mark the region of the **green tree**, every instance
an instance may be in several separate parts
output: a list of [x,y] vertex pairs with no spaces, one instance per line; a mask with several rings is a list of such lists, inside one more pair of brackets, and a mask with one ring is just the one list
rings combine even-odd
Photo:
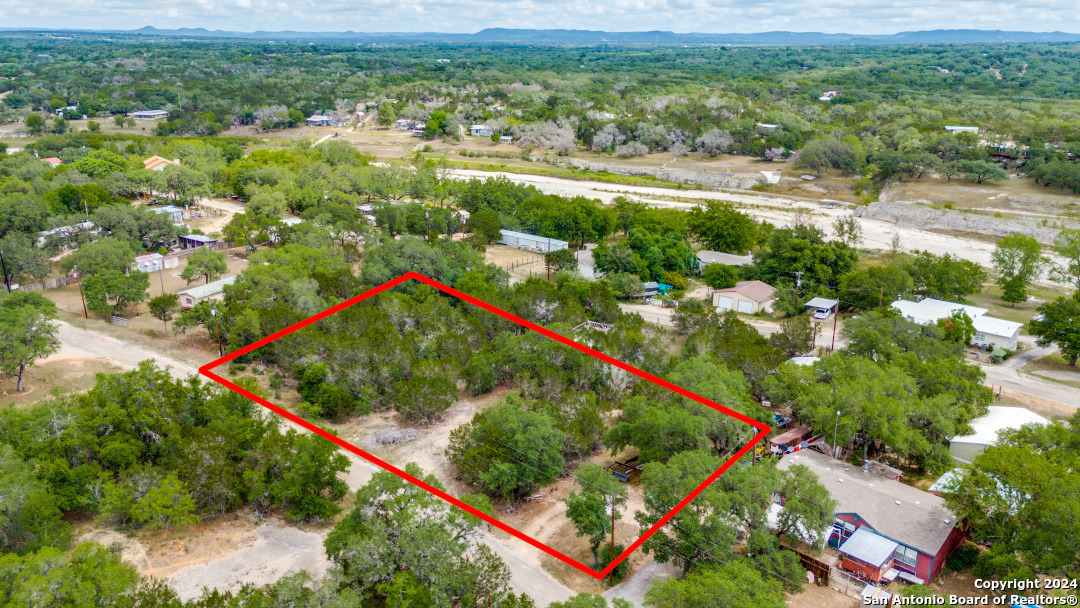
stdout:
[[130,595],[139,580],[137,572],[117,555],[94,543],[83,543],[68,552],[53,548],[45,548],[24,556],[11,553],[0,556],[0,596],[9,606],[54,606],[60,608],[124,608],[130,605]]
[[969,528],[972,540],[994,545],[993,549],[981,555],[975,565],[976,576],[1011,578],[1036,574],[1059,575],[1075,571],[1080,563],[1080,538],[1075,533],[1075,520],[1057,517],[1060,508],[1075,509],[1080,495],[1080,475],[1075,467],[1080,453],[1079,415],[1074,414],[1069,424],[1031,425],[1001,433],[997,444],[984,450],[944,494],[949,507]]
[[782,498],[784,507],[779,513],[778,524],[780,533],[814,546],[822,544],[826,539],[821,537],[821,532],[833,523],[836,503],[814,473],[803,465],[794,465],[787,470],[781,482],[778,492]]
[[810,315],[802,314],[780,321],[780,331],[773,333],[769,338],[769,345],[779,350],[788,358],[809,353],[813,347],[815,334],[815,330],[810,320]]
[[777,582],[763,578],[748,560],[736,559],[717,567],[705,567],[691,573],[683,579],[671,578],[660,581],[647,591],[645,597],[645,605],[656,608],[782,608],[786,606],[781,585]]
[[1035,238],[1021,233],[1015,233],[998,240],[992,256],[993,265],[999,276],[998,282],[1004,291],[1003,300],[1014,303],[1026,301],[1026,287],[1040,275],[1042,269],[1048,262],[1047,258],[1043,257],[1041,247]]
[[441,374],[417,374],[406,380],[402,381],[398,388],[396,397],[394,401],[396,409],[408,420],[425,423],[429,423],[439,419],[441,415],[455,403],[457,396],[457,384]]
[[139,522],[147,525],[148,529],[153,530],[163,528],[167,530],[173,527],[189,526],[199,522],[199,517],[193,514],[195,503],[187,492],[184,484],[172,474],[159,481],[157,486],[149,490],[144,497],[134,503],[131,513],[134,519]]
[[638,275],[625,272],[618,272],[608,276],[607,281],[610,285],[613,292],[622,298],[632,298],[640,296],[644,293],[644,287],[642,281]]
[[1040,305],[1037,310],[1037,315],[1029,322],[1029,331],[1037,337],[1037,345],[1042,346],[1056,345],[1070,366],[1076,366],[1080,353],[1080,294],[1079,290],[1070,297],[1060,297]]
[[1074,289],[1080,290],[1080,229],[1062,229],[1055,238],[1053,246],[1054,252],[1065,259],[1065,267],[1054,267],[1053,275],[1056,279],[1072,285]]
[[628,495],[626,485],[616,480],[611,473],[598,465],[590,463],[579,467],[575,474],[581,493],[572,492],[564,499],[567,516],[575,527],[576,535],[588,537],[590,548],[594,559],[593,568],[597,569],[599,558],[598,551],[601,544],[611,534],[611,521],[616,520],[621,516],[620,509],[625,506]]
[[39,114],[30,114],[25,119],[24,123],[30,134],[34,136],[41,135],[47,122]]
[[245,246],[252,252],[257,251],[258,246],[269,244],[273,236],[283,225],[278,217],[274,217],[251,213],[237,213],[222,230],[222,235],[225,240],[237,245]]
[[16,390],[22,392],[24,371],[37,360],[55,352],[59,349],[60,342],[55,336],[58,327],[51,322],[57,316],[56,305],[37,292],[16,292],[4,296],[0,301],[0,371],[17,377]]
[[962,300],[968,295],[981,291],[983,283],[987,278],[985,270],[973,262],[955,257],[949,254],[939,256],[923,251],[917,251],[911,257],[903,258],[896,264],[905,270],[912,278],[915,293],[927,297],[951,300]]
[[97,314],[104,316],[122,313],[128,306],[140,304],[148,299],[149,274],[139,271],[132,271],[127,274],[113,269],[109,269],[88,276],[82,281],[87,307]]
[[701,279],[705,284],[714,289],[724,289],[734,287],[738,281],[738,271],[737,267],[718,263],[714,263],[706,266],[702,272]]
[[180,305],[176,294],[164,294],[151,298],[148,303],[149,312],[155,318],[162,321],[165,326],[165,332],[168,333],[168,323],[180,309]]
[[71,537],[70,526],[60,518],[62,514],[47,487],[34,473],[36,463],[23,461],[9,445],[0,445],[0,548],[5,553],[17,552],[21,554],[39,550],[44,547],[66,548]]
[[5,273],[2,279],[4,284],[21,283],[30,280],[40,280],[48,276],[51,267],[48,255],[42,250],[37,248],[28,236],[15,232],[11,232],[0,238],[0,252],[3,256],[3,269]]
[[[608,608],[607,600],[602,596],[583,593],[572,597],[564,602],[554,602],[549,604],[547,608]],[[612,598],[611,608],[633,608],[630,603],[620,598]]]
[[936,324],[941,331],[945,340],[959,343],[965,346],[969,345],[976,332],[972,320],[963,309],[954,311],[949,317],[939,319]]
[[114,172],[123,171],[129,168],[129,163],[123,156],[105,149],[99,149],[92,152],[76,161],[75,166],[76,170],[92,177],[104,176]]
[[465,227],[466,231],[471,232],[480,243],[484,245],[491,245],[501,238],[501,222],[498,212],[491,210],[482,210],[470,215]]
[[914,284],[910,275],[901,268],[886,266],[877,266],[852,270],[840,278],[839,299],[847,305],[863,310],[870,310],[880,307],[887,307],[897,299],[908,295],[914,290]]
[[379,126],[387,127],[394,124],[397,119],[397,115],[392,102],[388,100],[383,100],[379,105],[377,111],[377,122]]
[[62,117],[58,116],[53,119],[53,123],[51,129],[50,127],[50,132],[57,135],[61,135],[65,134],[68,130],[68,122]]
[[960,172],[965,174],[969,180],[973,181],[980,184],[987,180],[994,181],[1006,180],[1008,176],[1005,171],[991,161],[985,160],[964,160],[958,162],[957,167]]
[[545,414],[527,410],[519,396],[511,394],[502,402],[475,415],[471,423],[456,428],[451,434],[447,455],[462,477],[488,494],[508,500],[515,500],[531,494],[538,486],[549,484],[561,475],[565,462],[562,452],[566,434],[556,428],[552,419]]
[[[731,508],[730,497],[718,486],[709,486],[670,520],[670,524],[660,529],[641,546],[645,551],[653,554],[658,563],[672,562],[681,568],[684,578],[694,564],[728,560],[734,556],[731,549],[738,535],[735,521],[723,515]],[[635,515],[643,533],[668,512],[721,466],[722,460],[714,454],[703,450],[677,452],[667,463],[655,462],[645,464],[641,478],[645,496],[645,509]]]
[[575,270],[577,267],[577,259],[573,251],[566,249],[561,249],[545,254],[545,263],[550,269],[555,271],[568,270]]
[[839,216],[832,224],[834,234],[838,240],[853,248],[858,248],[863,240],[863,231],[861,225],[853,213],[852,215]]
[[203,247],[198,249],[187,257],[187,264],[180,276],[190,284],[202,276],[207,284],[219,278],[228,271],[224,255],[222,252]]
[[76,252],[61,261],[61,267],[66,271],[77,270],[80,277],[89,277],[110,270],[122,273],[127,272],[135,262],[135,252],[127,242],[114,237],[108,237],[82,245]]
[[[363,592],[384,596],[394,592],[396,597],[415,595],[435,606],[466,605],[490,597],[494,606],[527,608],[527,603],[510,602],[512,595],[508,589],[509,573],[504,563],[484,545],[473,540],[482,525],[482,520],[450,505],[426,490],[385,471],[379,471],[356,494],[356,508],[344,517],[327,536],[325,543],[327,555],[341,569],[343,582]],[[442,486],[433,475],[425,475],[416,464],[410,463],[404,468],[407,473],[441,490]],[[465,495],[461,500],[489,514],[492,508],[484,497]],[[406,580],[384,585],[404,572],[419,585]],[[427,593],[418,593],[417,586],[425,588]]]
[[87,130],[91,132],[91,133],[95,133],[100,132],[101,127],[101,123],[96,121],[91,120],[87,122]]
[[757,240],[758,225],[751,217],[739,211],[730,203],[718,201],[708,201],[704,207],[696,206],[690,210],[687,223],[691,234],[708,248],[724,252],[742,253],[750,249]]
[[327,520],[342,510],[335,503],[347,494],[348,486],[337,476],[349,468],[350,462],[346,456],[337,449],[336,445],[321,437],[305,433],[301,434],[291,429],[281,437],[281,452],[277,470],[264,487],[270,500],[275,504],[285,505],[285,516],[296,521]]

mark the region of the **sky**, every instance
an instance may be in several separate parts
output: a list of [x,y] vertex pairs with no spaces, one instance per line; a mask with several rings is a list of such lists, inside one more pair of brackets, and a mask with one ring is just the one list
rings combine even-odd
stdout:
[[883,34],[915,30],[950,29],[996,29],[1041,32],[1046,31],[1080,32],[1080,11],[1075,0],[602,0],[175,0],[152,2],[137,0],[0,0],[0,27],[102,29],[136,29],[148,25],[164,29],[192,27],[238,31],[267,30],[389,32],[443,32],[472,33],[488,27],[543,29],[556,28],[619,31],[659,30],[714,33],[774,31],[778,30],[865,34]]

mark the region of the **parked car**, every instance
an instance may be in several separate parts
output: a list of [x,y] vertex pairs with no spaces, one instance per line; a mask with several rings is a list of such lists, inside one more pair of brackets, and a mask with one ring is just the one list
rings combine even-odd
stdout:
[[813,316],[815,319],[819,319],[823,320],[829,318],[829,311],[824,309],[818,309],[814,312]]
[[789,417],[778,413],[774,413],[774,426],[778,428],[786,428],[790,426],[792,422]]

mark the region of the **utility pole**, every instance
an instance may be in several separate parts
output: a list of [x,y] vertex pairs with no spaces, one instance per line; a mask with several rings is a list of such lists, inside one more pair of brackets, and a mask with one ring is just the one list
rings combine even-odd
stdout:
[[6,263],[4,262],[3,253],[0,249],[0,269],[2,269],[4,282],[6,286],[8,294],[11,292],[11,288],[10,281],[8,273],[6,269]]
[[215,328],[219,349],[219,357],[224,355],[222,343],[221,341],[220,330],[216,309],[211,308],[211,313],[214,318],[215,322]]
[[836,444],[838,419],[841,413],[840,410],[837,410],[836,415],[834,422],[834,438],[832,450],[833,455],[834,459],[838,457],[837,452],[837,446]]
[[884,289],[883,286],[880,290],[879,297],[879,309],[883,307],[883,295]]
[[614,562],[615,558],[615,506],[614,495],[609,498],[611,502],[611,532],[610,555],[610,560],[609,564]]
[[84,319],[88,320],[88,316],[87,311],[84,294],[82,286],[82,281],[77,271],[77,266],[73,267],[73,274],[76,279],[78,279],[78,283],[80,292],[80,296],[84,313]]
[[837,308],[834,312],[834,323],[832,333],[832,340],[830,348],[830,352],[834,351],[835,347],[835,340],[837,323],[838,315],[838,304]]
[[797,313],[798,306],[799,294],[799,290],[801,286],[801,271],[796,271],[794,274],[796,275],[795,296],[795,308]]
[[161,287],[162,295],[166,294],[164,289],[163,282],[163,277],[164,263],[162,260],[162,264],[160,269],[159,270],[159,280]]

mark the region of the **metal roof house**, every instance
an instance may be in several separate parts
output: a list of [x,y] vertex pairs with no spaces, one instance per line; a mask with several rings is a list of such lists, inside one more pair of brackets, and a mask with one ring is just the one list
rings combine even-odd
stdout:
[[224,286],[233,284],[236,280],[238,276],[234,275],[206,284],[183,290],[177,293],[182,309],[189,309],[195,306],[202,301],[213,301],[220,300],[223,296]]
[[309,116],[305,121],[306,126],[333,126],[335,121],[332,117],[320,114]]
[[501,230],[497,243],[520,249],[543,253],[551,252],[569,248],[569,243],[566,241],[514,231],[506,230]]
[[964,534],[955,515],[947,509],[943,498],[872,472],[863,472],[862,468],[811,450],[802,450],[782,457],[778,465],[779,470],[787,470],[796,465],[806,466],[826,488],[837,503],[833,528],[829,537],[829,544],[840,549],[842,569],[857,572],[875,582],[899,578],[912,582],[925,583],[934,580],[949,556],[963,542]]
[[751,264],[753,261],[751,256],[741,256],[734,254],[706,250],[702,250],[697,252],[696,256],[699,262],[700,268],[703,269],[707,266],[713,263],[730,266],[741,266]]
[[955,311],[963,311],[971,318],[976,333],[973,339],[975,345],[1014,350],[1023,324],[985,315],[988,309],[930,298],[926,298],[916,302],[899,299],[891,304],[908,320],[923,325],[935,323],[940,319],[950,317]]
[[183,209],[172,205],[168,205],[166,206],[149,208],[149,212],[157,214],[166,214],[174,224],[183,224]]
[[159,119],[167,117],[169,112],[162,110],[141,110],[129,114],[129,117],[136,119]]
[[470,126],[470,135],[477,137],[490,137],[494,132],[492,128],[485,125],[476,124]]
[[182,249],[193,249],[201,247],[205,247],[215,250],[221,248],[221,242],[217,239],[203,235],[191,234],[179,236],[178,241]]
[[988,414],[970,421],[973,433],[966,435],[953,437],[950,441],[950,454],[958,461],[965,464],[969,464],[988,447],[997,444],[1000,432],[1011,429],[1017,429],[1029,424],[1046,425],[1050,423],[1047,419],[1024,408],[1018,407],[988,406]]
[[945,130],[951,133],[958,133],[962,132],[979,133],[979,127],[973,126],[956,126],[950,125],[948,126],[944,126],[944,130]]

